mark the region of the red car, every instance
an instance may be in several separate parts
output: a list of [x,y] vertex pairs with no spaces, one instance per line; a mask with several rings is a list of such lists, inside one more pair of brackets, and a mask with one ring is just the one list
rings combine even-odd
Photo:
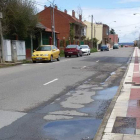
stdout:
[[81,50],[80,47],[81,46],[75,45],[68,45],[65,49],[64,54],[65,52],[65,57],[69,56],[70,58],[72,55],[76,55],[78,57],[83,55]]

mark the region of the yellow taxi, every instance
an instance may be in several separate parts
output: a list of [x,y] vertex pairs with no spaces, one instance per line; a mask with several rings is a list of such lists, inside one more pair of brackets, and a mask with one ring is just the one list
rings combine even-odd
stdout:
[[35,50],[34,51],[32,55],[32,59],[33,63],[36,63],[36,61],[50,61],[51,62],[55,59],[57,59],[57,61],[60,61],[60,51],[56,46],[52,45],[42,45]]

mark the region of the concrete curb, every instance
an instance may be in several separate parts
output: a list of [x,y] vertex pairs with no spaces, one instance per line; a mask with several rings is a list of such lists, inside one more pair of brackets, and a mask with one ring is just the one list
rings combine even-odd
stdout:
[[93,140],[101,140],[104,133],[104,131],[106,127],[108,120],[112,112],[116,102],[121,92],[121,88],[122,89],[125,78],[129,69],[130,63],[132,59],[134,51],[133,50],[132,56],[131,54],[130,58],[127,63],[129,62],[128,66],[127,67],[126,71],[120,83],[120,85],[115,96],[112,100],[110,105],[105,114],[102,122]]
[[19,62],[15,63],[0,63],[0,68],[5,68],[13,66],[15,66],[23,64],[22,62]]

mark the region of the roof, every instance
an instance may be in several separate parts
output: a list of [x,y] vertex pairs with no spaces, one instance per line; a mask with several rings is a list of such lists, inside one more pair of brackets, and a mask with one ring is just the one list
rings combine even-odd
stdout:
[[75,17],[72,16],[59,10],[55,9],[57,12],[61,13],[64,17],[68,19],[70,23],[81,24],[84,26],[86,26],[86,24]]
[[[39,22],[36,24],[36,28],[39,28],[46,31],[47,32],[52,32],[52,29],[49,28],[43,25],[43,24]],[[57,31],[54,32],[57,34],[59,34],[59,32]]]
[[[81,26],[86,26],[86,24],[75,17],[74,17],[70,15],[55,8],[54,7],[55,12],[56,12],[61,15],[69,21],[69,23],[73,23],[83,25]],[[53,7],[48,7],[43,10],[50,8],[49,9]],[[41,12],[42,12],[42,11],[41,10]]]

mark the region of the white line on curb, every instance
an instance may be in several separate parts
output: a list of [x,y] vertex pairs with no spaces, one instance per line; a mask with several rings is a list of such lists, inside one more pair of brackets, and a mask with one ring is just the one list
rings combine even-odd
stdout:
[[59,79],[55,79],[49,82],[44,84],[44,86],[45,86],[58,80]]

